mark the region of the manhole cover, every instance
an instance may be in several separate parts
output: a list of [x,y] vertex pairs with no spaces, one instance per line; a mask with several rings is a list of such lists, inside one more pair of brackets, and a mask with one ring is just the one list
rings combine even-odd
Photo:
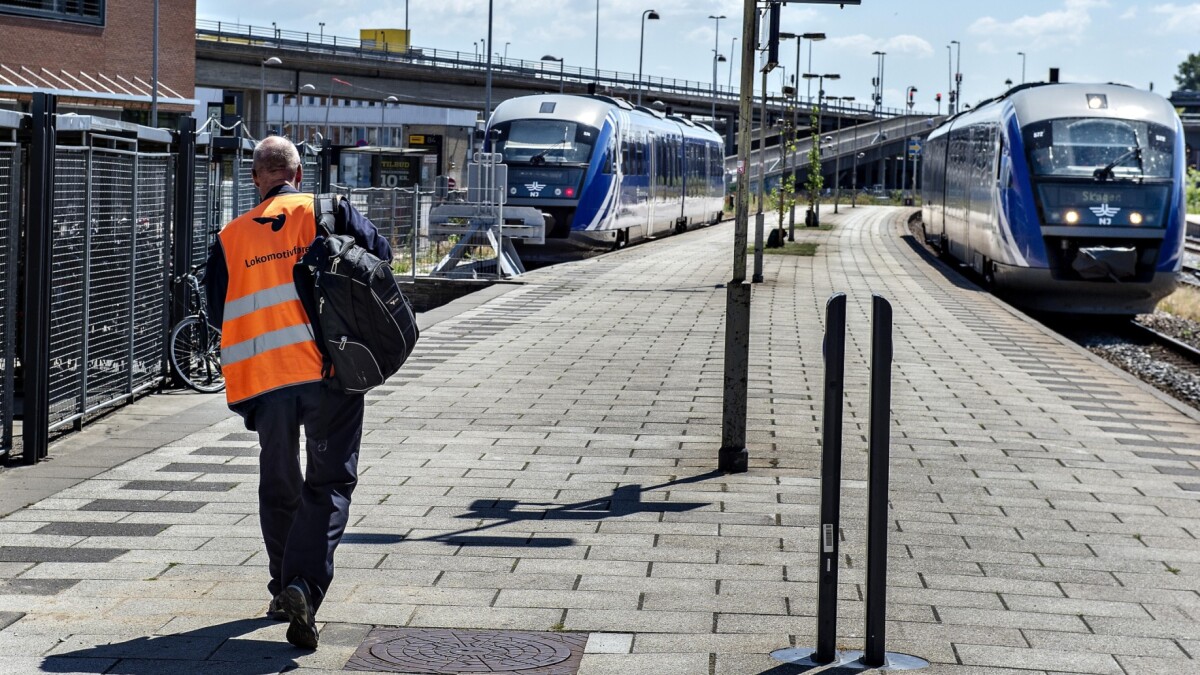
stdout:
[[470,630],[377,628],[371,631],[343,669],[390,672],[458,675],[464,673],[516,674],[523,675],[576,675],[587,639],[587,634]]

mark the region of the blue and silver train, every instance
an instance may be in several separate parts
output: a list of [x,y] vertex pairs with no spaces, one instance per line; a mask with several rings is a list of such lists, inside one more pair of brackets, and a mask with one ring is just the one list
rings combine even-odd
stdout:
[[725,191],[724,148],[721,137],[707,126],[606,96],[538,95],[509,99],[498,106],[489,121],[488,135],[493,151],[501,154],[508,169],[508,205],[535,207],[547,215],[547,244],[569,241],[587,247],[619,247],[638,240],[683,231],[690,227],[720,221]]
[[1185,231],[1184,142],[1182,123],[1172,106],[1158,95],[1118,84],[1027,84],[952,118],[933,131],[926,145],[923,172],[923,222],[926,240],[946,255],[972,267],[985,282],[1020,306],[1039,311],[1124,315],[1152,311],[1157,302],[1174,290],[1181,265]]

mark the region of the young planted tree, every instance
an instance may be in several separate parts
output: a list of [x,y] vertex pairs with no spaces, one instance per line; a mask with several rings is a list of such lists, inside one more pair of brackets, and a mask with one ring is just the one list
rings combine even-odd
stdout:
[[817,106],[813,106],[810,118],[810,125],[814,132],[810,137],[810,149],[808,155],[809,162],[807,178],[805,185],[808,199],[808,212],[806,216],[806,225],[814,227],[819,225],[819,215],[817,204],[824,185],[823,177],[821,172],[819,110]]

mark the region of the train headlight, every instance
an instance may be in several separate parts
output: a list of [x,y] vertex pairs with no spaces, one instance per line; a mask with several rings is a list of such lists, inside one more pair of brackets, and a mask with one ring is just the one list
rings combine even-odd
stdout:
[[1079,215],[1077,211],[1072,210],[1068,210],[1065,215],[1065,221],[1069,224],[1073,225],[1079,222]]
[[1132,212],[1129,217],[1130,223],[1134,225],[1141,225],[1143,222],[1143,217],[1140,213],[1136,212]]

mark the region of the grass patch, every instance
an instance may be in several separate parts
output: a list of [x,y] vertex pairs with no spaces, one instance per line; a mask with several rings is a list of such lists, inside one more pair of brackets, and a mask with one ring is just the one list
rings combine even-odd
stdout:
[[820,244],[809,242],[788,242],[783,248],[770,248],[764,249],[765,254],[781,255],[804,256],[810,257],[815,255]]
[[1158,305],[1158,309],[1182,318],[1200,321],[1200,289],[1182,284],[1174,293],[1161,301]]

